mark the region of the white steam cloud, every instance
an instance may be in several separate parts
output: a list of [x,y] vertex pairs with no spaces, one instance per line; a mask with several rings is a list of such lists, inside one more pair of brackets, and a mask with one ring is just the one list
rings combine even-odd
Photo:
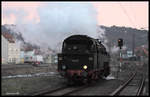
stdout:
[[[115,45],[115,47],[114,45],[111,49],[111,53],[115,53],[119,52],[120,47],[119,49],[119,47]],[[127,48],[128,47],[124,46],[123,45],[122,50],[126,50]]]
[[[16,22],[17,28],[22,34],[26,41],[39,45],[42,47],[50,47],[53,49],[60,49],[62,41],[67,37],[71,35],[78,34],[87,35],[94,38],[102,37],[102,34],[104,34],[104,31],[101,31],[101,30],[97,24],[97,13],[92,4],[88,3],[66,3],[68,2],[62,3],[64,2],[58,3],[55,2],[55,3],[49,2],[51,3],[44,3],[40,6],[37,8],[37,12],[39,19],[38,23],[36,19],[29,20],[28,22],[25,18],[27,17],[28,13],[23,9],[11,9],[10,11],[8,8],[6,14],[14,14],[16,17]],[[4,14],[6,13],[3,10]]]

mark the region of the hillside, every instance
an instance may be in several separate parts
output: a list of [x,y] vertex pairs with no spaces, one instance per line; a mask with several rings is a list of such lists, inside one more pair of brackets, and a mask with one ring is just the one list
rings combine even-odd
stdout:
[[132,50],[133,42],[133,34],[134,36],[135,42],[134,46],[135,44],[135,48],[140,46],[144,45],[148,46],[148,31],[146,30],[140,30],[132,28],[122,27],[113,26],[109,27],[103,26],[99,26],[104,29],[105,29],[105,33],[106,37],[108,40],[108,45],[114,46],[112,45],[117,45],[117,42],[118,38],[122,38],[124,42],[124,45],[128,48],[126,49]]
[[[135,41],[135,48],[140,46],[144,45],[148,46],[148,31],[146,30],[140,30],[132,28],[122,27],[114,26],[108,27],[104,26],[100,26],[101,28],[105,30],[105,35],[108,41],[107,45],[110,47],[115,46],[113,45],[117,45],[117,42],[118,38],[123,38],[124,42],[124,44],[127,48],[127,49],[131,50],[132,49],[133,41],[133,35],[134,33]],[[1,27],[2,33],[9,33],[17,40],[22,42],[23,44],[24,42],[24,46],[30,48],[41,48],[38,45],[32,44],[25,41],[23,36],[22,36],[21,32],[16,31],[18,30],[13,30],[15,29],[15,25],[2,25]]]

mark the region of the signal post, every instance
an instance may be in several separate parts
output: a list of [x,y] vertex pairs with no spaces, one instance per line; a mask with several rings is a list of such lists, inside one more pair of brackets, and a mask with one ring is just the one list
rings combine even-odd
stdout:
[[121,51],[123,44],[123,40],[124,39],[120,38],[118,40],[118,47],[120,48],[119,51],[119,55],[120,63],[118,67],[117,73],[117,77],[115,78],[118,78],[118,72],[120,71],[121,73],[121,68],[122,64],[121,63],[122,59],[122,55]]

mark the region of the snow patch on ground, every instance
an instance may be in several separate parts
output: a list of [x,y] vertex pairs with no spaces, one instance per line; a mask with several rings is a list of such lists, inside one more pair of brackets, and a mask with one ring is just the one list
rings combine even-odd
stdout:
[[105,78],[107,80],[111,80],[116,79],[114,76],[110,75]]
[[59,74],[56,72],[48,72],[46,73],[40,73],[32,74],[18,75],[8,76],[4,76],[2,77],[3,79],[8,78],[17,78],[30,77],[43,76],[55,76]]

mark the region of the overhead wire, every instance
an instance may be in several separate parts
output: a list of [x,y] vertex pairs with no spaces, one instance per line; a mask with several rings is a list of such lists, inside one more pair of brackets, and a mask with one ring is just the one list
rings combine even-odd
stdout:
[[[136,27],[132,20],[128,14],[125,8],[123,7],[121,3],[119,3],[119,4],[123,11],[127,16],[130,22],[133,26],[133,27],[137,28]],[[132,42],[133,40],[132,45],[133,45],[132,47],[133,55],[132,53],[133,57],[135,53],[134,51],[135,47],[135,33],[133,31],[132,40],[133,38]]]
[[137,18],[136,17],[135,11],[133,11],[133,8],[131,4],[130,5],[129,7],[132,12],[134,20],[135,23],[136,21],[135,25],[137,28],[141,28],[138,26],[138,22],[136,22]]
[[119,3],[120,6],[123,11],[127,16],[131,24],[135,27],[136,27],[132,20],[128,14],[126,10],[122,5],[123,4]]

